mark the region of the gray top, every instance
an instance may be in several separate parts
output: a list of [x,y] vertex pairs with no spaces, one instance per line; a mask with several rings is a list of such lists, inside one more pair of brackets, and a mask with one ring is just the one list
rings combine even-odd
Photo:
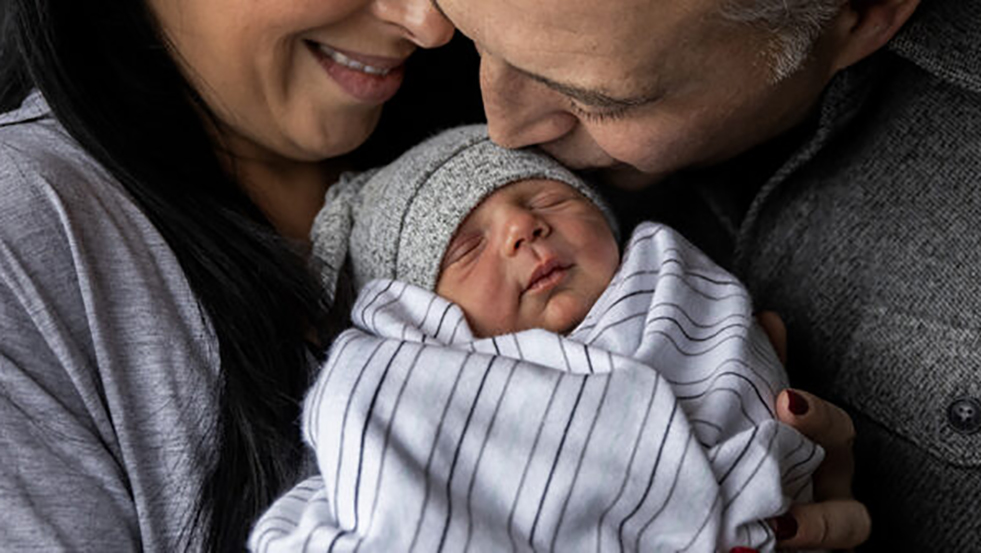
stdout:
[[651,198],[669,221],[745,279],[759,307],[778,310],[789,326],[790,380],[850,410],[858,430],[856,492],[870,507],[874,527],[869,551],[978,551],[981,546],[981,312],[981,52],[981,0],[924,0],[913,19],[883,52],[839,75],[826,93],[817,117],[774,144],[764,146],[720,168],[688,173],[659,193],[682,196]]
[[214,389],[218,363],[216,342],[172,252],[155,229],[110,176],[74,142],[52,117],[40,96],[35,93],[18,110],[0,116],[0,468],[0,550],[118,551],[122,550],[173,551],[182,548],[181,533],[187,525],[206,466],[202,452],[213,445],[205,437],[215,418],[208,390]]

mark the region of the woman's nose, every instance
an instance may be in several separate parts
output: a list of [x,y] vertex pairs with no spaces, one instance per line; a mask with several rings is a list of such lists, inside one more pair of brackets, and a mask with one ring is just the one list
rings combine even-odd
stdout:
[[503,147],[518,148],[555,141],[573,130],[578,120],[568,110],[568,101],[557,92],[519,72],[502,60],[485,53],[481,56],[480,82],[488,124],[488,131],[492,140]]
[[431,0],[375,0],[372,5],[372,9],[377,17],[401,28],[406,38],[423,48],[432,48],[444,45],[452,38],[455,29],[450,21],[444,17]]
[[536,241],[546,237],[550,234],[551,229],[547,222],[528,210],[520,208],[512,208],[506,214],[504,220],[504,230],[505,238],[502,244],[504,254],[508,256],[516,255],[522,248],[528,246]]

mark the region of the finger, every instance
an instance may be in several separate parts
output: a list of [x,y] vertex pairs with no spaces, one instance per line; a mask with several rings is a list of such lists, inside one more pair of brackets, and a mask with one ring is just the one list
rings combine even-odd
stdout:
[[852,499],[852,482],[854,474],[854,463],[850,451],[847,455],[828,454],[820,466],[812,476],[814,500]]
[[776,312],[770,311],[762,311],[756,315],[757,320],[760,325],[767,334],[772,345],[782,365],[786,365],[787,361],[787,335],[786,328],[781,318]]
[[804,391],[787,389],[781,392],[777,399],[777,419],[791,426],[812,440],[823,446],[826,450],[846,448],[850,452],[855,438],[855,430],[851,417],[839,407]]
[[850,499],[852,495],[851,489],[854,472],[854,460],[852,448],[855,432],[851,418],[841,409],[810,394],[795,390],[785,390],[777,397],[777,413],[778,419],[792,426],[816,442],[824,448],[825,458],[813,476],[814,496],[816,500],[835,499]]
[[834,500],[818,503],[794,505],[789,513],[770,521],[778,540],[777,547],[783,549],[851,549],[865,542],[870,535],[871,521],[864,505],[854,500]]

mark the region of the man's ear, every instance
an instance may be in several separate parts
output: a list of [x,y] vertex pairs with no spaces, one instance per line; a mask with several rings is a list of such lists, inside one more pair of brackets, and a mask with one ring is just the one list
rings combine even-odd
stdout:
[[833,67],[835,71],[843,69],[860,61],[883,47],[900,29],[908,20],[919,5],[921,0],[848,0],[833,26],[834,40],[836,47],[836,54]]

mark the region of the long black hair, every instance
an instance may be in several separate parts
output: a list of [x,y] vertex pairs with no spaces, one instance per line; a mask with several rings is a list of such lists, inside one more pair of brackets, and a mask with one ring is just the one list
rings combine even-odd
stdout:
[[209,455],[210,467],[199,496],[197,511],[189,515],[184,538],[185,547],[201,542],[212,551],[241,550],[255,517],[296,478],[304,456],[298,428],[299,400],[309,381],[307,330],[324,321],[328,311],[299,251],[279,236],[253,202],[222,166],[202,115],[208,108],[181,74],[144,2],[131,0],[74,1],[70,0],[2,0],[0,51],[0,112],[15,108],[32,88],[40,90],[67,131],[125,187],[173,250],[217,339],[220,358],[221,389],[213,391],[220,406],[209,444],[193,444]]
[[[208,443],[194,445],[211,454],[209,472],[183,537],[185,548],[199,542],[212,551],[241,550],[255,518],[297,477],[304,456],[298,428],[299,400],[308,383],[309,328],[316,327],[323,345],[346,324],[350,295],[339,289],[335,305],[327,307],[297,248],[285,242],[221,164],[204,118],[214,119],[206,104],[182,75],[143,0],[0,0],[0,113],[16,108],[32,89],[40,90],[65,129],[123,185],[172,248],[218,340],[222,380],[217,421]],[[477,58],[468,40],[458,36],[448,48],[417,54],[410,61],[406,81],[398,97],[387,106],[378,130],[364,147],[350,157],[360,168],[384,163],[437,128],[478,121],[483,117],[477,81]]]

